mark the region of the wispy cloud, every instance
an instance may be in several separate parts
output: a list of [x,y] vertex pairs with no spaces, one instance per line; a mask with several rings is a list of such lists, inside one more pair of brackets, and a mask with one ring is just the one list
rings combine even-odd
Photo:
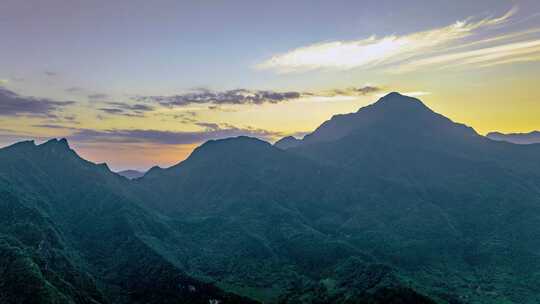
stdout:
[[105,100],[109,98],[109,96],[108,94],[100,93],[92,93],[94,94],[90,94],[87,96],[90,101],[101,101]]
[[120,115],[134,117],[143,117],[146,112],[154,111],[154,107],[146,104],[132,104],[120,102],[107,102],[106,105],[108,106],[97,109],[100,111],[110,115]]
[[401,65],[396,72],[403,72],[415,70],[424,67],[436,67],[440,69],[476,66],[477,67],[485,67],[516,62],[529,61],[536,61],[540,59],[540,39],[528,41],[519,42],[467,51],[446,54],[417,60]]
[[433,94],[431,92],[421,91],[413,91],[411,92],[404,92],[403,95],[405,95],[413,97],[417,97],[429,95]]
[[514,7],[502,16],[480,19],[470,17],[447,26],[400,36],[396,35],[381,37],[372,36],[365,39],[346,41],[337,41],[320,43],[297,48],[282,54],[276,55],[256,65],[256,69],[267,69],[283,73],[308,71],[319,69],[332,69],[345,70],[357,68],[380,68],[388,72],[403,72],[457,62],[468,67],[481,67],[514,62],[539,60],[540,54],[539,39],[532,37],[539,32],[532,30],[519,33],[500,33],[500,29],[509,24],[510,19],[516,14],[518,7]]
[[364,86],[354,87],[342,88],[338,88],[330,90],[320,92],[310,93],[305,93],[311,96],[321,96],[325,97],[342,96],[365,96],[374,94],[382,91],[383,89],[382,87],[370,85],[366,85]]
[[81,93],[85,91],[84,88],[76,86],[74,86],[72,87],[67,88],[66,87],[65,92],[73,94]]
[[74,128],[62,125],[47,123],[44,123],[40,124],[36,124],[32,125],[32,127],[44,129],[51,129],[68,130],[72,129]]
[[[67,137],[74,142],[91,143],[111,143],[128,144],[145,143],[150,144],[173,145],[196,144],[204,142],[211,139],[216,139],[239,136],[248,136],[255,137],[267,140],[272,140],[284,135],[280,132],[273,131],[250,127],[236,127],[228,124],[199,123],[203,130],[198,131],[166,131],[158,130],[130,129],[93,130],[87,129],[70,129],[76,131]],[[56,128],[56,126],[51,127]]]
[[45,128],[45,126],[50,126],[55,125],[60,127],[57,128],[69,128],[69,126],[78,125],[82,124],[78,120],[76,115],[69,115],[58,113],[54,113],[56,114],[50,114],[46,115],[45,119],[43,120],[38,124],[32,125],[34,127],[41,128]]
[[154,118],[155,117],[159,117],[161,121],[173,121],[178,122],[182,124],[194,124],[198,122],[197,118],[198,114],[196,111],[184,111],[182,112],[173,112],[175,113],[159,112],[153,113]]
[[24,96],[19,95],[16,93],[7,89],[0,87],[0,116],[41,116],[53,118],[57,118],[56,112],[61,112],[64,107],[75,104],[75,101],[57,101],[44,98],[40,98]]

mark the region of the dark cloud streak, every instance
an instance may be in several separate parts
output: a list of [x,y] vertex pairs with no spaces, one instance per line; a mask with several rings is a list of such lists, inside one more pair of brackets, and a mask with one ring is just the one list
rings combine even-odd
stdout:
[[131,104],[120,102],[107,102],[107,107],[97,109],[109,115],[120,115],[132,117],[143,117],[146,112],[154,111],[154,107],[149,105],[143,104]]
[[100,93],[93,93],[95,94],[91,94],[87,95],[88,99],[91,101],[101,101],[109,98],[109,96],[108,94]]
[[42,124],[36,124],[31,126],[37,128],[51,129],[55,129],[70,130],[76,130],[76,129],[69,127],[61,125],[53,124],[49,124],[46,123]]
[[0,116],[10,116],[14,117],[21,116],[41,116],[51,118],[57,118],[56,112],[62,111],[64,107],[75,104],[75,101],[56,101],[44,98],[28,97],[19,95],[16,93],[7,89],[0,87]]
[[181,107],[196,104],[209,104],[208,110],[219,110],[221,105],[251,105],[274,104],[285,102],[308,96],[334,96],[338,95],[355,96],[365,96],[382,91],[382,88],[375,86],[364,86],[362,87],[352,87],[344,89],[335,89],[324,92],[301,92],[297,91],[281,92],[266,90],[255,90],[241,89],[222,91],[213,91],[206,89],[198,89],[195,91],[187,93],[167,96],[137,96],[132,99],[138,102],[147,102],[156,103],[162,106],[169,107]]
[[84,92],[84,89],[82,87],[78,87],[76,86],[74,87],[70,87],[65,89],[65,92],[73,94]]
[[154,102],[164,106],[172,107],[177,106],[185,106],[193,104],[235,105],[261,105],[267,103],[274,104],[300,98],[303,94],[299,92],[279,92],[264,90],[254,90],[240,89],[217,92],[204,89],[200,89],[196,91],[188,93],[168,96],[138,96],[134,98],[138,102]]
[[383,89],[378,87],[372,86],[363,86],[365,87],[356,88],[356,91],[360,93],[362,95],[368,95],[374,93],[376,93],[382,90]]

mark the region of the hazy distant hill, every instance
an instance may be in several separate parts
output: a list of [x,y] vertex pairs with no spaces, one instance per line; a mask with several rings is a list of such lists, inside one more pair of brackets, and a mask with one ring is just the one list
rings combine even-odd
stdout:
[[124,170],[122,171],[116,172],[116,173],[129,179],[135,179],[144,176],[145,172],[143,172],[135,170]]
[[518,144],[531,144],[540,143],[540,131],[534,131],[529,133],[515,133],[505,134],[497,132],[492,132],[486,135],[487,137],[493,140],[502,141]]
[[275,146],[281,149],[286,149],[290,148],[295,147],[301,144],[302,141],[292,136],[288,136],[281,139],[274,143],[274,147]]
[[0,303],[30,303],[30,297],[45,303],[183,303],[248,303],[245,297],[267,303],[539,303],[540,295],[540,145],[519,145],[493,141],[428,109],[420,100],[393,93],[354,113],[335,116],[302,139],[285,139],[273,145],[249,136],[210,141],[197,148],[185,161],[166,169],[152,168],[144,177],[129,181],[103,167],[81,160],[63,139],[38,146],[26,141],[0,150],[0,202],[9,212],[0,217],[0,264]]

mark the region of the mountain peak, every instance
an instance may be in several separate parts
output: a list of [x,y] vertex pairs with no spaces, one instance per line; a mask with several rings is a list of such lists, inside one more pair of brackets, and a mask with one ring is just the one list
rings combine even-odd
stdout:
[[13,144],[5,148],[13,148],[30,147],[35,147],[35,141],[33,140],[28,140],[24,141],[21,141]]
[[206,142],[196,149],[207,149],[213,147],[236,147],[234,148],[240,147],[269,146],[271,145],[267,142],[254,137],[244,136],[239,136],[235,137],[231,137],[222,139],[210,140]]
[[224,153],[251,152],[257,151],[271,147],[270,143],[264,141],[257,138],[245,136],[239,136],[237,137],[232,137],[223,139],[211,140],[204,143],[200,146],[195,149],[188,159],[191,158],[196,157],[201,154],[212,154],[220,155]]
[[[432,112],[423,102],[416,98],[401,94],[397,92],[392,92],[382,97],[376,102],[368,107],[378,108],[379,110],[392,111],[397,113],[407,111],[423,111],[427,110],[430,112]],[[365,108],[361,108],[358,112],[362,111]]]
[[59,139],[53,138],[41,144],[36,146],[38,149],[38,151],[46,151],[47,153],[51,153],[61,155],[68,155],[75,156],[79,158],[78,154],[72,149],[71,149],[67,140],[67,139],[63,138]]
[[[197,162],[201,161],[206,162],[210,159],[218,160],[228,158],[245,159],[249,156],[262,154],[272,149],[277,149],[267,142],[254,137],[242,136],[234,137],[207,141],[193,151],[187,159],[165,170],[170,171],[181,167],[183,164]],[[145,176],[150,173],[154,174],[152,168]]]
[[57,147],[61,148],[70,149],[69,144],[66,138],[63,138],[59,139],[53,138],[38,146],[45,147]]
[[334,115],[331,119],[325,122],[312,133],[305,136],[301,143],[329,142],[340,139],[358,130],[372,130],[369,132],[376,132],[382,128],[393,134],[409,134],[405,136],[419,135],[428,133],[449,134],[458,134],[462,136],[476,135],[477,134],[473,129],[463,125],[455,123],[442,115],[436,113],[426,106],[423,102],[416,98],[404,95],[397,92],[392,92],[382,97],[372,104],[361,108],[354,113]]
[[19,153],[28,153],[34,155],[38,155],[47,157],[52,156],[63,158],[70,157],[74,157],[78,159],[81,159],[74,150],[71,149],[66,139],[65,138],[59,139],[54,138],[42,143],[37,145],[33,140],[29,141],[22,141],[17,143],[0,150],[13,151]]
[[240,136],[221,139],[209,140],[196,148],[193,151],[186,159],[177,164],[167,168],[161,168],[157,166],[153,167],[145,173],[142,179],[147,180],[159,178],[163,176],[178,174],[187,168],[199,167],[216,166],[231,164],[235,166],[248,163],[258,163],[253,159],[262,158],[276,151],[283,152],[269,143],[263,140],[257,138],[246,136]]
[[107,163],[103,162],[104,163],[99,163],[95,165],[98,167],[104,169],[108,171],[111,171]]
[[408,97],[408,96],[400,94],[399,92],[394,91],[392,92],[391,92],[381,98],[389,98],[404,97]]

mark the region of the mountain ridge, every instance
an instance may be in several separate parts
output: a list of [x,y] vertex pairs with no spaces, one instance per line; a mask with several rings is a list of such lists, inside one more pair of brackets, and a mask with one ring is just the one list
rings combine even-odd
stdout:
[[[380,102],[351,114],[336,116],[313,133],[312,138],[295,147],[283,148],[255,138],[241,137],[209,141],[200,146],[185,160],[168,168],[153,168],[140,178],[129,181],[106,168],[81,159],[64,140],[50,140],[47,145],[24,142],[0,150],[0,204],[15,212],[0,218],[0,252],[35,270],[20,271],[0,261],[0,269],[17,278],[33,277],[32,293],[44,300],[81,303],[160,303],[168,301],[202,303],[217,300],[227,303],[381,303],[492,303],[496,302],[533,303],[540,301],[537,283],[540,261],[540,169],[537,145],[523,146],[489,140],[465,125],[458,124],[432,111],[416,99],[392,93]],[[19,285],[10,285],[9,296],[24,297],[16,291]],[[65,262],[54,264],[50,254]],[[69,282],[74,288],[67,288],[61,281]]]

